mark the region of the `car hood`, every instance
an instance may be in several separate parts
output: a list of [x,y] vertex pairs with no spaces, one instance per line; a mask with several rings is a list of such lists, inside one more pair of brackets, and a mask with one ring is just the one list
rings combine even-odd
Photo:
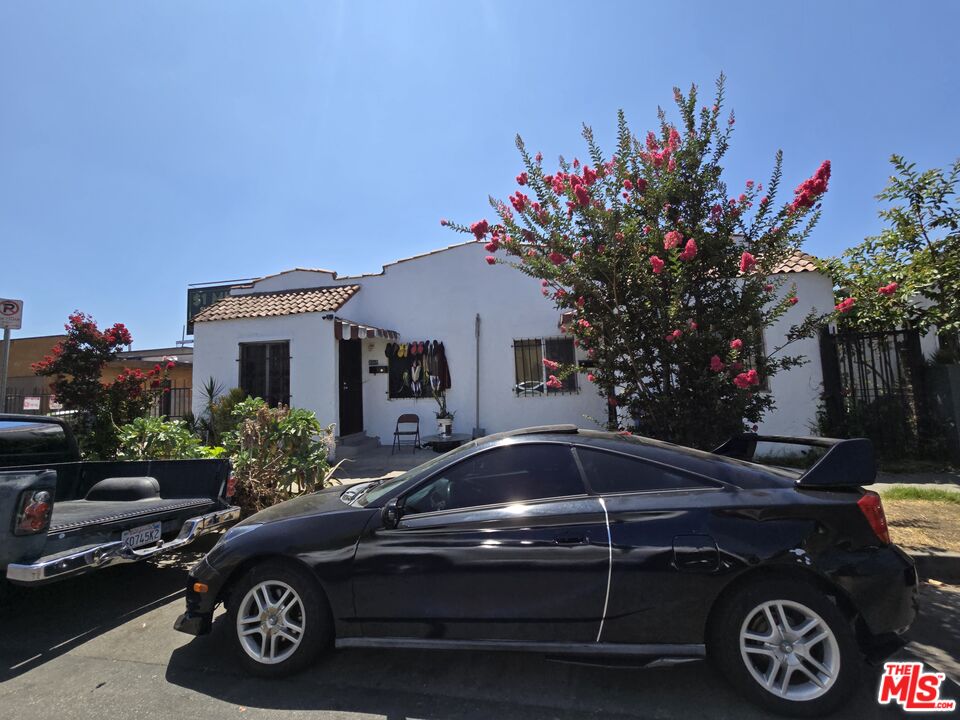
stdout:
[[351,506],[341,501],[340,496],[346,488],[338,485],[292,499],[267,508],[241,521],[238,525],[264,524],[301,517],[311,516],[343,511],[352,509]]

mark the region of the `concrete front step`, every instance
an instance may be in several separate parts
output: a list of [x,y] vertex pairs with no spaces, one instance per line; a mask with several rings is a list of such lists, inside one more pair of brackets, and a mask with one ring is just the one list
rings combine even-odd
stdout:
[[370,437],[361,432],[336,439],[336,455],[337,459],[351,458],[358,458],[380,446],[379,438],[374,437]]

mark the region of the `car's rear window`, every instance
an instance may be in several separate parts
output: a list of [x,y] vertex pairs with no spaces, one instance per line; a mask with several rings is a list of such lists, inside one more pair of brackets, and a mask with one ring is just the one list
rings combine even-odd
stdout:
[[13,456],[28,456],[63,452],[68,449],[66,437],[63,428],[58,424],[46,422],[33,422],[25,420],[0,420],[0,456],[8,457]]
[[578,447],[577,452],[593,491],[602,494],[611,494],[631,492],[677,490],[710,487],[719,487],[719,485],[700,476],[649,462],[627,455],[582,447]]

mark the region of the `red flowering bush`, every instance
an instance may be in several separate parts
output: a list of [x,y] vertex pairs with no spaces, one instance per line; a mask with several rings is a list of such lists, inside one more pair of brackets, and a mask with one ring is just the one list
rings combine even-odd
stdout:
[[[783,158],[778,152],[768,187],[747,179],[741,193],[728,190],[721,165],[734,129],[733,113],[722,121],[723,79],[721,75],[714,104],[698,108],[696,86],[687,94],[673,91],[680,117],[676,125],[661,110],[657,129],[637,138],[619,113],[616,153],[605,157],[588,126],[583,130],[588,160],[560,158],[558,169],[544,168],[541,154],[531,155],[520,138],[516,140],[524,166],[516,181],[523,186],[505,202],[491,199],[497,220],[482,219],[468,225],[443,220],[443,224],[486,243],[488,264],[506,263],[542,281],[542,292],[553,300],[566,319],[563,328],[593,363],[587,377],[607,399],[611,429],[633,420],[643,434],[702,447],[714,446],[731,433],[750,428],[773,406],[773,396],[756,390],[775,373],[805,360],[782,352],[794,340],[811,335],[825,317],[812,312],[789,332],[783,346],[764,349],[761,331],[782,317],[797,300],[795,288],[785,287],[783,276],[770,280],[772,271],[799,247],[820,216],[819,200],[829,186],[830,162],[825,162],[795,190],[793,200],[775,208]],[[550,358],[551,381],[557,384],[575,368],[554,368]]]
[[123,347],[133,343],[128,329],[120,322],[101,332],[93,318],[76,310],[65,325],[66,338],[53,347],[49,355],[31,366],[36,374],[53,378],[51,387],[58,401],[67,410],[77,411],[76,428],[84,455],[93,458],[111,458],[117,447],[117,431],[120,426],[146,415],[156,398],[164,392],[163,383],[174,362],[159,364],[147,372],[137,369],[124,369],[112,381],[104,382],[102,378],[104,366],[117,358]]

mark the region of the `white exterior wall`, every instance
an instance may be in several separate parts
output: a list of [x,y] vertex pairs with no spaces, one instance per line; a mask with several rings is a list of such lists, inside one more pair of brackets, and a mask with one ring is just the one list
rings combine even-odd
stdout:
[[201,413],[205,404],[200,389],[209,377],[214,377],[227,389],[239,386],[239,344],[247,342],[290,341],[290,382],[291,406],[313,409],[324,424],[336,421],[337,407],[336,403],[337,349],[330,323],[323,321],[318,313],[268,318],[258,318],[196,323],[194,336],[193,409],[195,414]]
[[[401,341],[443,341],[453,384],[447,395],[449,409],[455,412],[454,431],[470,433],[476,425],[476,374],[474,317],[481,315],[479,426],[488,433],[537,424],[572,423],[591,428],[606,419],[606,403],[581,374],[579,394],[518,398],[512,390],[515,380],[513,339],[559,337],[559,311],[541,294],[540,282],[504,265],[488,266],[483,259],[486,253],[479,243],[469,243],[384,266],[382,273],[338,278],[335,273],[297,270],[259,280],[253,288],[236,289],[236,294],[349,284],[361,284],[361,289],[336,314],[346,320],[399,332]],[[324,312],[280,317],[197,323],[195,328],[194,409],[198,411],[202,403],[196,390],[211,374],[229,388],[238,385],[238,342],[291,340],[291,403],[314,410],[323,424],[338,423],[337,347],[331,322],[322,319]],[[811,435],[822,382],[818,340],[814,338],[790,345],[789,353],[806,355],[806,365],[778,375],[770,382],[778,408],[767,415],[760,429],[765,433]],[[397,416],[410,411],[420,416],[422,435],[435,433],[434,400],[388,399],[388,375],[368,373],[369,359],[386,365],[385,339],[362,339],[364,432],[390,444]],[[833,308],[832,282],[816,272],[789,274],[783,291],[796,282],[799,301],[765,336],[768,351],[781,344],[788,326],[800,321],[813,306],[824,312]]]
[[[448,408],[456,413],[453,431],[471,433],[476,423],[476,376],[475,315],[481,316],[480,359],[480,426],[488,433],[537,424],[560,423],[591,424],[583,415],[605,418],[605,403],[581,376],[581,393],[540,397],[517,397],[513,391],[515,377],[513,339],[559,337],[559,312],[541,294],[540,282],[504,265],[490,266],[484,262],[485,253],[481,245],[472,243],[386,266],[382,274],[340,279],[335,284],[361,283],[362,289],[337,313],[346,319],[400,332],[402,341],[443,341],[452,381],[447,397]],[[420,416],[422,434],[434,434],[436,402],[431,399],[388,400],[386,374],[370,375],[366,369],[369,358],[385,364],[385,340],[364,340],[364,423],[367,434],[379,436],[382,443],[390,443],[398,415],[412,411]]]
[[[805,365],[778,373],[770,379],[770,391],[774,396],[776,407],[767,413],[758,428],[761,434],[805,436],[817,434],[815,426],[817,409],[823,389],[823,382],[818,336],[792,342],[778,356],[803,356],[806,360]],[[768,328],[763,335],[768,354],[783,343],[790,327],[800,323],[813,307],[820,313],[831,312],[835,306],[832,281],[825,275],[814,272],[788,273],[780,292],[785,294],[796,284],[798,303],[790,308],[779,321]]]

